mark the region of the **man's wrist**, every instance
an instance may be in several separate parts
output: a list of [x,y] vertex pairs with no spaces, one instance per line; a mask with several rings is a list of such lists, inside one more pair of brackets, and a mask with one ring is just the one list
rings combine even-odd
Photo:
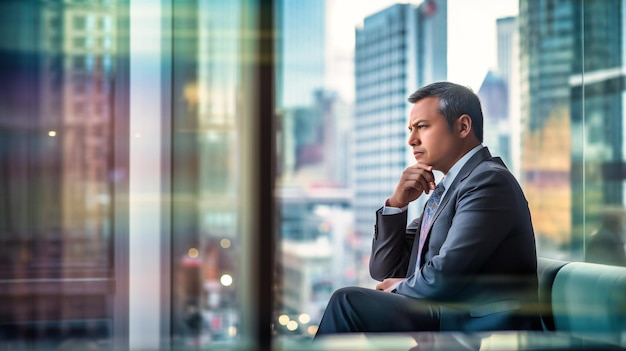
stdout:
[[390,198],[386,198],[388,199],[385,202],[385,206],[390,207],[399,208],[403,208],[407,206],[407,204],[401,204],[393,203]]

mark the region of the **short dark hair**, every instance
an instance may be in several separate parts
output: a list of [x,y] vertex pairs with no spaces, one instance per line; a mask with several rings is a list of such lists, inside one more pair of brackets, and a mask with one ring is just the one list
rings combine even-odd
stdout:
[[477,95],[468,87],[445,81],[441,82],[436,82],[425,86],[419,89],[409,96],[408,101],[413,104],[424,98],[431,97],[435,97],[439,98],[439,112],[445,117],[450,128],[452,128],[453,124],[461,115],[466,114],[470,116],[472,123],[472,129],[478,140],[482,143],[483,139],[483,115],[480,101]]

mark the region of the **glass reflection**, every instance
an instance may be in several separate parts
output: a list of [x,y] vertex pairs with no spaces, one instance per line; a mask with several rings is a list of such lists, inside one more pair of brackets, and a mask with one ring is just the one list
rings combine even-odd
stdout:
[[241,1],[182,1],[173,3],[173,97],[172,210],[172,272],[173,276],[172,305],[173,338],[175,345],[186,346],[231,343],[238,339],[240,331],[238,293],[242,286],[238,280],[240,247],[238,228],[239,210],[240,163],[241,152],[237,123],[241,123],[239,102],[240,96],[241,45],[240,18],[244,9]]
[[[625,159],[624,90],[624,1],[504,1],[426,0],[397,5],[393,0],[275,0],[277,150],[276,199],[280,209],[276,234],[280,239],[276,255],[275,307],[272,329],[278,340],[308,340],[314,333],[332,290],[348,285],[374,286],[367,270],[373,213],[393,189],[398,173],[407,166],[411,156],[403,157],[408,93],[431,80],[448,79],[471,87],[480,94],[485,110],[485,145],[503,158],[519,179],[530,203],[540,256],[624,265]],[[38,340],[57,346],[78,337],[105,348],[113,337],[113,299],[116,251],[115,241],[128,233],[114,231],[114,188],[127,177],[114,164],[114,155],[129,153],[119,149],[116,125],[129,123],[116,114],[116,82],[120,82],[119,47],[126,39],[119,26],[128,3],[116,1],[5,1],[0,2],[0,296],[0,341]],[[242,207],[247,195],[240,193],[245,160],[240,125],[247,100],[244,43],[260,33],[247,33],[244,19],[259,1],[172,0],[171,113],[172,134],[171,245],[171,339],[177,347],[236,345],[241,336],[243,251]],[[470,29],[459,24],[469,17],[475,25]]]
[[66,345],[77,339],[88,339],[87,344],[106,345],[112,336],[113,248],[113,186],[116,180],[113,164],[113,117],[116,50],[119,36],[116,25],[119,8],[116,2],[84,2],[68,4],[62,1],[3,1],[0,5],[0,152],[0,268],[1,323],[0,340],[17,343],[32,340],[58,345]]

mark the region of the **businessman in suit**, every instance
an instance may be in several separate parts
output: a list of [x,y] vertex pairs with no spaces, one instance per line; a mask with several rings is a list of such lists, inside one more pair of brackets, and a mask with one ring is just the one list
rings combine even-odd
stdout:
[[[540,320],[535,310],[537,299],[537,263],[534,233],[527,202],[519,184],[500,159],[492,156],[483,143],[483,116],[479,99],[470,89],[450,82],[436,82],[418,90],[407,99],[413,104],[409,119],[409,143],[417,162],[405,169],[394,192],[377,212],[370,262],[370,275],[381,282],[374,289],[347,287],[334,291],[319,326],[317,336],[346,332],[461,331],[500,330],[532,330],[540,328]],[[421,216],[407,224],[407,205],[420,197],[429,195],[429,199]],[[436,184],[433,169],[444,173],[443,179]]]

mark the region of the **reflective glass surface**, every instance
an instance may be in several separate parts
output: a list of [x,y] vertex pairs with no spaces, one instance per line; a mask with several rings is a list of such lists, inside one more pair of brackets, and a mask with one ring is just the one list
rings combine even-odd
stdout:
[[[286,350],[309,347],[332,291],[345,286],[374,287],[368,268],[375,212],[395,189],[400,173],[412,162],[406,130],[410,105],[405,98],[419,87],[440,79],[467,85],[480,96],[485,116],[485,145],[505,162],[522,185],[531,211],[539,256],[626,266],[624,239],[626,192],[625,181],[625,2],[621,0],[427,0],[398,3],[390,0],[184,0],[178,1],[50,0],[0,1],[0,346],[109,348],[117,345],[156,348],[253,349],[259,343]],[[418,200],[407,209],[416,218],[424,204]]]

